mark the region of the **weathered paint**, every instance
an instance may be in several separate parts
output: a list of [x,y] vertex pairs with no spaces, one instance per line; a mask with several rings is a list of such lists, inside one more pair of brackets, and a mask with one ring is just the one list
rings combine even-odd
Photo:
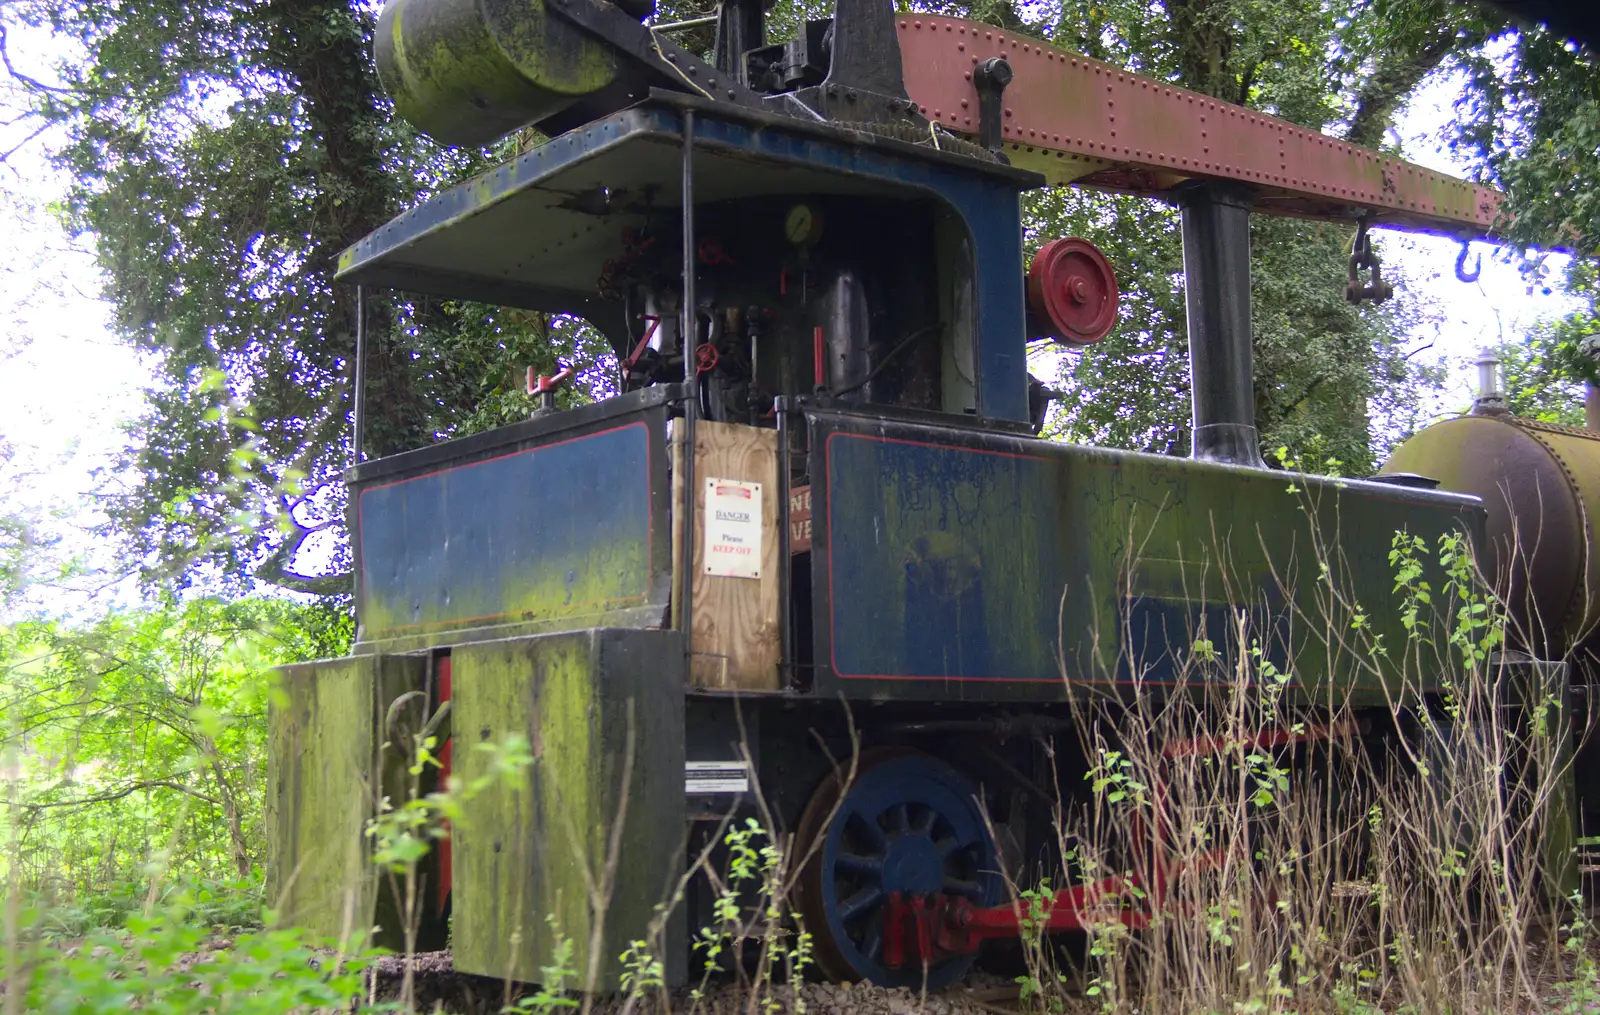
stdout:
[[1490,188],[1477,186],[1250,109],[1187,90],[987,25],[955,18],[908,12],[896,17],[907,91],[924,115],[954,132],[977,134],[980,103],[971,71],[981,60],[1000,56],[1008,61],[1015,77],[1004,93],[1000,137],[1019,164],[1045,172],[1053,183],[1068,183],[1083,176],[1074,172],[1099,161],[1112,171],[1082,182],[1119,191],[1159,195],[1190,179],[1236,180],[1257,189],[1259,212],[1348,220],[1352,206],[1370,210],[1376,223],[1465,235],[1481,235],[1496,225],[1502,195]]
[[375,55],[381,82],[402,117],[445,144],[481,145],[518,128],[557,113],[581,97],[607,87],[617,76],[619,55],[616,50],[559,16],[552,17],[541,0],[484,3],[477,0],[389,0],[381,15],[375,42]]
[[1480,496],[1488,512],[1486,538],[1479,564],[1492,576],[1514,619],[1513,642],[1544,658],[1561,658],[1574,649],[1600,650],[1600,568],[1593,559],[1593,547],[1600,542],[1600,433],[1540,423],[1508,415],[1463,415],[1426,428],[1395,449],[1382,471],[1425,475],[1439,481],[1442,488]]
[[[678,632],[599,629],[460,646],[451,653],[456,771],[470,783],[490,761],[485,748],[516,734],[528,739],[535,763],[513,781],[496,785],[466,804],[462,821],[454,827],[453,956],[457,970],[526,981],[551,960],[554,938],[546,918],[553,917],[577,947],[577,969],[586,969],[594,920],[587,877],[603,878],[612,827],[617,815],[630,737],[634,756],[615,881],[601,939],[604,983],[615,985],[621,954],[632,940],[645,937],[657,903],[667,900],[684,865],[684,654]],[[665,961],[669,980],[680,983],[685,973],[681,910],[669,925]]]
[[357,493],[361,616],[364,641],[526,621],[568,622],[567,627],[625,608],[647,606],[654,588],[655,534],[652,513],[652,457],[665,451],[651,446],[651,427],[636,421],[585,436],[567,438],[390,482],[363,486]]
[[[370,842],[364,831],[385,796],[396,803],[405,797],[407,782],[403,758],[386,748],[384,726],[390,704],[403,693],[425,690],[426,657],[374,655],[295,664],[274,671],[281,697],[270,707],[266,807],[267,870],[266,899],[285,925],[301,927],[321,937],[347,939],[375,928],[371,942],[393,949],[404,945],[400,908],[388,882],[370,862]],[[430,892],[421,918],[432,933],[436,912]]]
[[1251,615],[1250,635],[1309,692],[1330,675],[1351,686],[1358,701],[1383,697],[1377,678],[1338,648],[1315,644],[1323,611],[1315,548],[1329,557],[1342,591],[1358,600],[1391,646],[1403,638],[1389,553],[1394,532],[1403,527],[1433,544],[1441,532],[1480,529],[1481,510],[1474,501],[1385,486],[848,417],[818,415],[813,430],[813,476],[826,475],[826,491],[815,490],[814,567],[819,690],[851,695],[1052,700],[1069,693],[1072,686],[1126,680],[1136,671],[1153,683],[1171,679],[1199,636],[1227,650],[1240,608]]

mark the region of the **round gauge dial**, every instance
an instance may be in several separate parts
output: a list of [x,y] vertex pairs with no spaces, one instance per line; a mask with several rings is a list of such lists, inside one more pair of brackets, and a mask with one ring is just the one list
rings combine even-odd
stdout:
[[795,245],[808,245],[813,243],[819,238],[821,230],[821,220],[809,205],[798,204],[789,210],[785,223],[785,233],[789,242]]

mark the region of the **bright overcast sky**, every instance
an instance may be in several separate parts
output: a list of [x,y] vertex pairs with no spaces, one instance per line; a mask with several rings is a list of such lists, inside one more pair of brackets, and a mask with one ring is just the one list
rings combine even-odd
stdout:
[[[0,192],[11,198],[0,207],[0,234],[7,238],[7,252],[0,269],[0,437],[17,451],[11,468],[4,473],[6,509],[37,512],[47,530],[63,536],[92,557],[97,544],[80,534],[95,515],[88,493],[116,477],[104,475],[122,438],[117,425],[136,416],[148,375],[137,356],[108,333],[108,310],[97,298],[100,281],[88,250],[66,238],[46,208],[60,194],[61,178],[42,161],[51,139],[48,134],[23,147],[0,172]],[[1460,409],[1469,393],[1465,364],[1482,344],[1519,336],[1534,320],[1562,315],[1576,305],[1562,296],[1531,292],[1513,265],[1485,256],[1480,282],[1464,285],[1453,276],[1457,242],[1444,238],[1384,233],[1379,240],[1385,263],[1404,267],[1448,313],[1440,333],[1417,336],[1418,344],[1428,341],[1456,362],[1455,389],[1437,408],[1440,412]],[[1422,91],[1398,127],[1408,157],[1434,169],[1461,174],[1438,141],[1461,81],[1440,76]],[[54,48],[13,34],[13,56],[23,72],[48,77],[46,66],[26,66],[26,55]],[[26,123],[0,128],[0,153],[23,140],[31,126]],[[15,114],[17,96],[0,95],[2,121]]]

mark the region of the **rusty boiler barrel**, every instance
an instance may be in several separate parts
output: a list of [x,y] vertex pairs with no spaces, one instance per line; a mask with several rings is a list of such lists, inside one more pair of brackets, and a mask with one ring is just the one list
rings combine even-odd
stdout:
[[1487,511],[1487,547],[1479,550],[1478,561],[1508,605],[1516,627],[1513,637],[1520,647],[1546,658],[1559,658],[1578,648],[1592,654],[1600,645],[1595,629],[1600,619],[1600,577],[1593,556],[1600,530],[1600,432],[1545,424],[1504,414],[1468,414],[1427,427],[1397,448],[1380,472],[1412,473],[1437,479],[1442,489],[1479,495]]
[[375,56],[381,83],[403,118],[437,140],[452,145],[481,146],[518,129],[556,115],[581,99],[611,85],[619,75],[619,56],[613,48],[550,10],[546,0],[388,0],[380,16],[375,39]]

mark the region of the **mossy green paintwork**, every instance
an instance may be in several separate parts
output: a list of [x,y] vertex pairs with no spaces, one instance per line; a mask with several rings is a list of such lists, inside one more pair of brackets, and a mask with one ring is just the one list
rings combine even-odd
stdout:
[[358,518],[357,547],[361,577],[357,599],[362,641],[393,650],[469,640],[464,632],[499,632],[499,636],[549,630],[660,625],[668,599],[665,522],[658,507],[665,482],[659,431],[636,419],[600,431],[458,463],[401,479],[359,486],[354,493]]
[[[385,723],[391,703],[403,694],[424,690],[427,658],[419,656],[370,655],[297,664],[275,670],[280,693],[269,711],[268,778],[266,798],[267,862],[266,897],[285,925],[301,927],[321,937],[347,939],[376,927],[370,943],[396,949],[404,946],[399,906],[387,882],[370,862],[370,841],[364,831],[384,798],[403,800],[408,782],[403,758],[386,746]],[[441,946],[429,938],[437,929],[431,894],[425,892],[422,946]]]
[[389,0],[380,17],[374,47],[380,79],[401,117],[446,144],[478,146],[557,113],[579,99],[611,84],[619,71],[616,51],[567,21],[549,14],[542,0]]
[[[552,916],[577,946],[577,969],[586,969],[595,919],[603,919],[601,968],[605,985],[615,986],[620,956],[632,940],[645,938],[658,904],[668,898],[684,867],[684,651],[677,632],[597,629],[459,646],[451,654],[455,769],[469,782],[486,769],[489,748],[511,736],[526,737],[536,760],[515,782],[495,785],[467,803],[463,819],[454,829],[453,956],[456,969],[482,975],[528,980],[551,961],[554,938],[547,919]],[[625,776],[628,789],[610,906],[599,915],[592,909],[588,878],[602,879]],[[666,972],[670,981],[680,983],[685,973],[681,908],[667,927]],[[631,743],[632,773],[625,766]]]
[[[1241,609],[1249,618],[1246,649],[1254,642],[1309,695],[1332,687],[1355,704],[1382,704],[1385,667],[1370,650],[1372,633],[1392,647],[1405,643],[1390,547],[1399,529],[1427,540],[1431,562],[1441,534],[1457,531],[1481,537],[1482,511],[1475,499],[1358,481],[1345,481],[852,416],[814,415],[812,476],[826,475],[825,489],[813,488],[817,637],[819,692],[853,696],[951,699],[1058,700],[1082,686],[1139,680],[1156,685],[1186,679],[1182,667],[1202,637],[1231,658]],[[1354,631],[1357,603],[1371,629]],[[1428,685],[1432,674],[1411,672],[1408,679]],[[1425,578],[1442,588],[1435,563]]]

